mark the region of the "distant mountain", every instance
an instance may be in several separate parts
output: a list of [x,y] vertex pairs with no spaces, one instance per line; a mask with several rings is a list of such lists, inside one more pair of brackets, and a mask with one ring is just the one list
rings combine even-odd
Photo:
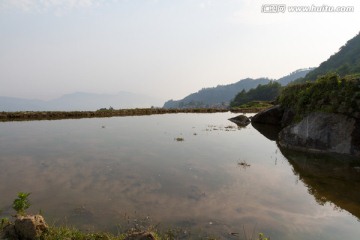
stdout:
[[247,78],[236,83],[227,85],[219,86],[212,88],[204,88],[197,92],[189,95],[183,99],[177,101],[169,100],[164,104],[164,108],[176,108],[199,107],[204,107],[219,106],[228,104],[234,97],[237,93],[243,89],[247,90],[255,87],[260,84],[264,84],[268,83],[271,79],[263,78],[254,80],[254,79]]
[[[184,98],[180,100],[170,100],[166,102],[163,107],[166,108],[184,108],[207,107],[225,107],[229,106],[230,101],[233,100],[236,95],[243,90],[247,91],[250,89],[255,88],[260,84],[264,85],[268,83],[273,80],[267,78],[263,78],[255,79],[248,78],[239,81],[235,83],[227,85],[220,85],[216,87],[210,88],[204,88],[197,92],[191,94]],[[288,83],[305,76],[311,69],[299,69],[286,76],[281,78],[278,80],[281,85],[287,85]]]
[[68,94],[56,99],[47,101],[37,100],[6,97],[0,97],[0,111],[88,111],[86,110],[93,111],[102,108],[106,108],[113,107],[114,109],[127,108],[142,108],[154,106],[162,106],[163,101],[152,97],[126,92],[120,92],[117,94],[99,94],[80,92],[76,93]]
[[39,100],[31,99],[27,99],[8,97],[4,97],[0,96],[0,111],[15,111],[28,110],[32,109],[35,110],[39,110],[39,108],[46,102]]
[[293,72],[288,75],[281,78],[277,80],[282,86],[285,86],[291,82],[292,82],[300,78],[302,78],[308,74],[310,72],[316,68],[307,68],[305,69],[300,69]]
[[318,77],[326,74],[330,72],[335,72],[342,77],[349,74],[360,73],[360,33],[348,41],[345,45],[341,47],[337,53],[333,55],[327,60],[320,64],[320,66],[316,68],[312,71],[307,74],[304,78],[304,80],[308,80],[315,81]]

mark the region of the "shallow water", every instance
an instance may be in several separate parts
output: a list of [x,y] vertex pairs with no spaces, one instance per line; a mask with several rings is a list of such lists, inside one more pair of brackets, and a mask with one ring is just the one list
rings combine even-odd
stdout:
[[[108,230],[116,232],[117,228],[125,226],[127,222],[142,219],[161,226],[181,227],[189,232],[203,232],[225,239],[243,239],[245,230],[248,238],[253,231],[262,232],[274,239],[356,239],[360,234],[360,164],[353,160],[345,160],[340,156],[323,157],[280,150],[275,141],[269,140],[250,125],[241,129],[226,119],[236,116],[230,113],[209,114],[175,114],[133,117],[0,123],[0,207],[5,215],[13,214],[11,203],[19,191],[31,192],[32,206],[28,212],[42,212],[50,223],[74,225],[84,229]],[[228,233],[241,233],[234,237]],[[182,137],[185,141],[175,141]]]

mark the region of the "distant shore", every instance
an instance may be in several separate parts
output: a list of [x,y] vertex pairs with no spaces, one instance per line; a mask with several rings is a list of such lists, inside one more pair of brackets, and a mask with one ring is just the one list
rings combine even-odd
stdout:
[[226,112],[230,111],[234,113],[257,113],[265,108],[247,108],[229,109],[207,108],[181,109],[174,109],[152,108],[136,108],[134,109],[121,109],[117,110],[113,109],[103,109],[95,111],[28,111],[6,112],[0,112],[0,122],[19,121],[44,120],[76,119],[87,118],[102,118],[106,117],[127,116],[136,116],[153,115],[164,114],[187,113],[213,113]]
[[30,111],[8,112],[0,112],[0,121],[4,122],[13,121],[47,120],[71,119],[90,118],[101,118],[105,117],[126,116],[137,116],[150,115],[163,114],[186,113],[207,113],[228,112],[228,109],[215,109],[211,108],[191,109],[173,109],[151,108],[137,108],[135,109],[106,110],[88,111]]

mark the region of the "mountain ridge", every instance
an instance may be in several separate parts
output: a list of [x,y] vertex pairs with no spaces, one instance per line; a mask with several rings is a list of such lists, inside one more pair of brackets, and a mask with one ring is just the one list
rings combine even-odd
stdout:
[[[273,79],[265,78],[251,79],[253,78],[246,78],[234,83],[225,85],[219,85],[216,87],[208,88],[204,88],[198,91],[199,92],[192,93],[182,99],[178,100],[169,100],[165,102],[163,108],[184,108],[207,107],[218,107],[223,108],[228,107],[231,100],[233,100],[236,95],[244,89],[247,91],[253,88],[255,88],[260,84],[267,84],[272,81],[274,81]],[[275,81],[279,82],[283,86],[299,78],[303,77],[313,69],[311,68],[306,68],[304,69],[299,69]]]
[[131,93],[131,92],[120,91],[120,92],[113,94],[103,94],[83,92],[77,92],[66,94],[51,100],[47,100],[30,99],[11,97],[0,96],[0,111],[10,112],[13,111],[94,111],[103,108],[112,107],[116,109],[127,108],[138,108],[156,106],[160,106],[163,104],[163,100],[140,94]]
[[330,56],[327,60],[323,62],[316,68],[312,71],[307,74],[301,81],[308,81],[306,80],[314,81],[321,76],[326,74],[330,72],[334,72],[340,75],[340,77],[344,77],[346,75],[351,74],[360,73],[360,31],[356,36],[346,42],[346,44],[340,48],[338,52]]

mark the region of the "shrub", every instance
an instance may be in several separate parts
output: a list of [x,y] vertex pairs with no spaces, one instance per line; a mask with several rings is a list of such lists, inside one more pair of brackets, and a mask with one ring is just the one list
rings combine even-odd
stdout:
[[30,194],[31,193],[25,193],[22,192],[18,193],[18,196],[14,201],[12,206],[15,211],[20,215],[25,215],[25,210],[29,208],[30,207],[30,203],[28,198]]

